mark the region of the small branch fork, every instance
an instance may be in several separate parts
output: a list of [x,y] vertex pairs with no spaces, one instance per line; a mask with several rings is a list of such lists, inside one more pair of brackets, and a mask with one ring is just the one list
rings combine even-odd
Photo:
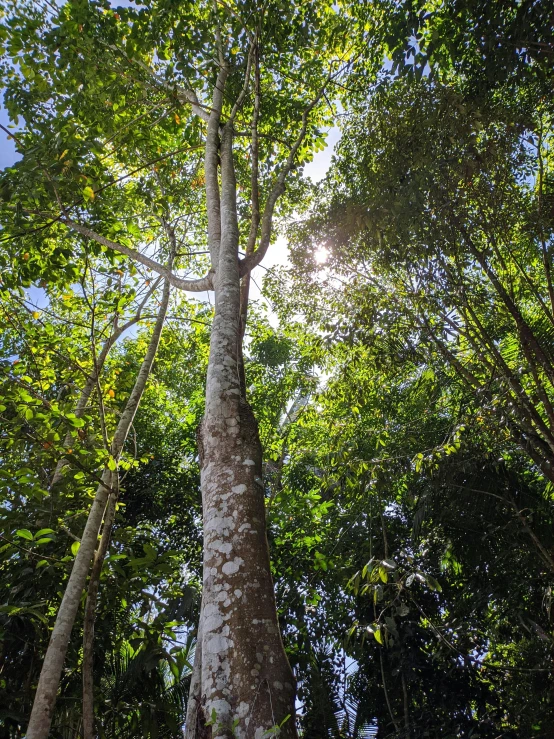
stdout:
[[140,263],[167,279],[170,284],[176,288],[192,292],[202,292],[213,288],[211,272],[201,278],[190,280],[185,279],[177,276],[168,268],[156,261],[134,249],[108,239],[100,234],[66,216],[62,216],[59,220],[71,229],[96,242],[119,253],[123,254]]

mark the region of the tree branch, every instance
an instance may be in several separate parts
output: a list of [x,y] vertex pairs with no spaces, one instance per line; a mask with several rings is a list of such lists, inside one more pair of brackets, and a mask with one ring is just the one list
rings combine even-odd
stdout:
[[334,75],[330,72],[325,82],[312,102],[303,110],[301,129],[293,145],[283,168],[279,174],[267,199],[262,220],[260,240],[258,248],[254,253],[245,257],[240,263],[240,275],[244,276],[260,263],[264,258],[270,243],[274,210],[278,199],[284,191],[286,178],[292,168],[298,151],[306,135],[309,115],[321,99],[329,82]]
[[248,54],[244,82],[242,89],[233,106],[231,112],[225,126],[232,126],[237,113],[242,105],[242,104],[247,93],[250,82],[251,69],[252,65],[252,60],[254,52],[257,47],[255,41],[252,41]]
[[167,279],[170,284],[176,288],[191,292],[201,292],[213,289],[212,278],[211,272],[204,277],[192,280],[181,278],[174,274],[171,270],[154,260],[131,248],[110,240],[89,228],[78,223],[66,216],[61,216],[59,220],[71,229],[96,242],[128,257],[142,264]]
[[[256,37],[254,51],[255,76],[254,105],[253,116],[251,128],[251,221],[249,235],[246,250],[246,256],[253,254],[257,238],[260,220],[259,187],[259,149],[258,126],[260,103],[260,78],[259,55],[259,43]],[[243,343],[246,327],[248,311],[250,279],[249,272],[242,277],[240,300],[240,321],[238,354],[239,358],[239,371],[242,395],[246,398],[246,382],[243,353]]]
[[218,175],[220,136],[220,122],[223,103],[223,95],[229,67],[224,63],[220,68],[214,88],[212,110],[209,117],[205,149],[205,185],[208,222],[208,241],[212,266],[214,273],[217,269],[221,236],[220,192]]
[[128,57],[124,50],[113,44],[106,44],[107,47],[120,54],[125,57],[126,61],[134,63],[147,73],[151,79],[155,81],[155,85],[149,85],[156,89],[160,88],[177,94],[178,100],[182,103],[186,103],[190,104],[194,113],[207,123],[210,115],[206,108],[200,101],[195,91],[191,88],[186,88],[176,84],[171,84],[162,79],[146,64],[140,59]]

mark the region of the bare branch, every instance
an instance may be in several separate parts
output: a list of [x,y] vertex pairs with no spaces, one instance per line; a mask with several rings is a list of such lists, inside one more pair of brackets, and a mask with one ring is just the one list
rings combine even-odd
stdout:
[[219,20],[217,16],[217,4],[216,0],[214,0],[213,4],[215,19],[215,27],[216,45],[218,53],[219,64],[222,69],[226,66],[220,27]]
[[249,272],[263,260],[269,246],[271,234],[274,211],[277,201],[285,189],[285,180],[292,168],[298,151],[305,137],[307,131],[309,114],[323,97],[327,85],[334,75],[331,71],[313,101],[303,110],[301,129],[293,145],[286,161],[274,184],[266,202],[262,222],[259,246],[255,253],[246,256],[240,263],[240,273],[242,277]]
[[[259,54],[259,43],[256,37],[254,50],[255,76],[254,105],[251,134],[251,222],[246,251],[247,256],[253,254],[257,238],[260,220],[259,189],[259,149],[258,126],[260,103],[260,77]],[[241,386],[241,391],[244,397],[246,396],[246,380],[243,353],[243,343],[246,327],[248,311],[250,280],[250,271],[242,277],[240,300],[240,328],[238,353],[239,357],[239,371]]]
[[241,107],[247,93],[250,82],[251,69],[253,56],[257,47],[256,41],[252,41],[248,54],[244,82],[242,89],[237,98],[233,106],[228,120],[226,124],[228,126],[232,126],[237,113]]
[[114,242],[95,232],[89,228],[80,224],[65,216],[61,216],[59,220],[71,229],[96,242],[119,253],[123,254],[147,267],[167,279],[171,285],[179,289],[191,292],[201,292],[213,289],[212,278],[212,272],[201,278],[190,280],[179,277],[166,267],[154,260],[142,254],[136,250],[119,243]]
[[220,123],[223,101],[223,95],[229,67],[225,64],[220,67],[213,95],[212,111],[209,117],[205,148],[205,185],[208,222],[208,241],[213,271],[217,270],[221,237],[220,194],[218,172],[219,165]]
[[253,117],[251,129],[251,155],[252,159],[251,172],[251,198],[252,214],[250,231],[246,249],[246,255],[253,254],[260,220],[259,193],[259,140],[258,125],[260,105],[260,78],[259,55],[259,44],[256,39],[255,51],[255,88]]

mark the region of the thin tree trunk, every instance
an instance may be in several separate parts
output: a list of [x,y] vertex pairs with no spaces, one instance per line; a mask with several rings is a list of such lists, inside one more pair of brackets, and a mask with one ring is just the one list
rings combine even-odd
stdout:
[[[206,730],[203,710],[199,710],[201,706],[202,684],[202,622],[200,620],[197,632],[197,639],[193,669],[190,686],[187,706],[186,721],[186,737],[201,737]],[[201,605],[200,613],[202,614],[203,610],[203,606]]]
[[[60,605],[51,637],[42,668],[26,735],[27,739],[44,739],[48,736],[61,675],[71,632],[96,546],[99,531],[109,494],[113,492],[110,486],[111,472],[107,466],[103,472],[87,521],[69,579]],[[119,458],[148,379],[158,347],[169,301],[170,285],[167,279],[164,284],[164,291],[158,315],[148,348],[133,388],[120,419],[111,444],[111,453],[115,461]]]
[[264,491],[262,480],[262,451],[256,421],[249,406],[241,397],[239,361],[240,313],[240,287],[235,180],[232,156],[232,131],[226,127],[221,141],[221,241],[215,278],[215,313],[211,335],[205,414],[199,432],[204,535],[203,596],[199,630],[198,668],[200,672],[200,691],[192,676],[190,717],[196,714],[196,721],[188,720],[185,735],[187,739],[220,738],[259,739],[266,732],[284,721],[280,735],[284,739],[296,737],[293,675],[285,654],[279,630],[266,534]]
[[554,387],[554,369],[538,340],[529,325],[525,320],[521,312],[496,274],[494,270],[487,261],[485,256],[474,244],[466,228],[457,224],[460,231],[472,255],[476,258],[512,317],[516,326],[520,339],[520,343],[523,349],[530,348],[543,368],[550,382]]
[[405,677],[404,671],[402,668],[401,673],[401,678],[403,694],[404,720],[404,733],[406,739],[410,739],[411,733],[410,727],[409,708],[409,702],[406,682]]
[[[109,341],[106,341],[101,351],[94,368],[88,377],[75,407],[74,413],[77,418],[81,418],[83,415],[93,390],[97,381],[98,374],[102,367],[109,351]],[[57,463],[48,490],[52,490],[62,479],[63,470],[68,462],[63,456]],[[63,445],[65,449],[71,446],[72,435],[69,430],[65,437]]]
[[[93,390],[97,383],[107,357],[110,351],[122,334],[140,320],[143,310],[149,299],[156,289],[161,279],[159,277],[148,292],[138,308],[135,316],[121,326],[114,330],[111,336],[105,341],[99,354],[94,363],[94,366],[85,383],[75,407],[74,414],[77,418],[81,418],[84,414],[89,400]],[[62,477],[63,469],[67,463],[66,459],[62,457],[57,464],[48,489],[52,490],[60,481]],[[64,447],[67,448],[71,446],[72,436],[71,432],[68,432],[64,440]]]
[[94,704],[93,657],[94,633],[97,599],[102,568],[106,554],[108,550],[114,521],[118,491],[117,470],[112,475],[112,480],[116,483],[112,485],[113,491],[109,498],[106,508],[101,539],[95,555],[88,586],[83,628],[83,657],[82,670],[83,692],[82,717],[82,731],[83,739],[94,739]]
[[[252,161],[251,170],[251,220],[248,241],[246,247],[246,257],[250,256],[254,253],[260,222],[259,179],[259,153],[258,124],[260,104],[260,81],[259,58],[259,46],[256,40],[254,52],[255,76],[255,87],[253,113],[251,129],[251,157]],[[243,343],[246,329],[249,301],[250,281],[251,277],[249,272],[242,277],[240,299],[240,323],[238,352],[239,356],[239,374],[242,395],[246,399],[246,380],[243,351]]]
[[385,699],[390,717],[396,733],[398,734],[400,730],[400,727],[395,718],[391,705],[386,684],[382,648],[379,648],[380,667],[381,671],[382,682]]
[[[506,418],[504,418],[505,407],[495,407],[493,412],[498,415],[501,423],[505,425],[516,442],[530,457],[539,467],[547,479],[554,482],[554,467],[551,460],[552,453],[545,441],[536,434],[532,426],[526,419],[521,408],[514,404],[513,408],[523,429],[519,428],[515,422],[510,420],[510,415],[506,413]],[[456,357],[442,342],[423,317],[419,318],[413,314],[421,327],[426,329],[430,337],[445,359],[466,383],[469,387],[481,391],[485,400],[490,403],[492,398],[490,390],[477,379]],[[469,334],[468,339],[476,351],[478,351]],[[486,362],[482,357],[481,361]],[[540,444],[543,448],[539,449]]]
[[554,572],[554,560],[548,551],[544,546],[533,530],[529,525],[526,519],[522,512],[519,508],[513,496],[508,492],[508,497],[515,514],[521,523],[524,529],[531,538],[538,551],[549,568]]

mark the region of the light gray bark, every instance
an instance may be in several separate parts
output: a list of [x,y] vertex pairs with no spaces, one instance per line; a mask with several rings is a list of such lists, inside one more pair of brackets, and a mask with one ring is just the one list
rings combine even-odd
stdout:
[[235,180],[232,145],[232,126],[227,126],[221,135],[221,238],[215,277],[215,313],[211,336],[206,392],[206,408],[199,434],[204,535],[203,595],[199,629],[199,648],[190,699],[191,705],[186,731],[186,739],[221,738],[258,739],[286,718],[280,736],[287,739],[296,736],[294,716],[294,680],[280,637],[266,535],[264,492],[262,481],[262,451],[255,419],[250,408],[241,396],[239,371],[240,319],[240,285]]
[[94,697],[93,664],[94,631],[95,623],[97,599],[103,562],[108,551],[115,514],[118,493],[117,470],[112,475],[112,480],[117,483],[113,485],[114,491],[109,497],[105,512],[101,539],[95,555],[88,586],[83,627],[83,653],[82,674],[83,690],[82,713],[82,731],[83,739],[94,739]]
[[[99,531],[109,494],[111,493],[111,472],[107,466],[103,472],[87,521],[69,579],[59,609],[41,672],[26,735],[27,739],[46,739],[49,732],[62,670],[71,633],[96,546]],[[115,461],[119,458],[146,385],[158,347],[169,301],[170,285],[166,279],[160,308],[146,354],[136,379],[135,384],[122,413],[111,444],[111,454]]]
[[223,102],[223,93],[228,72],[227,68],[224,64],[218,75],[214,92],[212,110],[209,118],[205,152],[205,185],[207,205],[208,227],[208,240],[212,269],[217,270],[221,237],[220,198],[218,177],[219,147],[219,129],[221,113]]
[[[203,596],[186,729],[186,739],[261,739],[279,725],[282,739],[296,738],[294,680],[280,636],[266,534],[264,491],[262,480],[262,452],[256,421],[241,392],[240,355],[248,301],[248,278],[244,282],[243,298],[241,311],[241,279],[260,263],[269,247],[274,210],[307,130],[308,116],[323,94],[324,87],[303,112],[301,130],[266,199],[261,219],[257,199],[257,172],[253,172],[253,216],[246,258],[239,260],[239,233],[236,208],[236,188],[233,157],[233,118],[247,93],[248,79],[233,106],[228,123],[222,127],[222,112],[228,68],[221,39],[218,34],[219,70],[209,114],[205,148],[205,174],[209,248],[213,267],[205,279],[183,280],[158,263],[132,249],[109,240],[65,216],[61,219],[68,227],[155,270],[178,288],[192,291],[215,290],[215,305],[206,389],[206,411],[199,432],[204,529],[204,557]],[[258,66],[256,43],[252,41],[248,62],[248,76],[254,59]],[[255,115],[259,107],[259,75],[257,70]],[[253,131],[253,152],[257,168],[257,133]],[[198,99],[187,94],[186,99],[198,108]],[[103,507],[96,514],[96,538]],[[32,739],[46,735],[37,732]],[[261,238],[255,249],[259,229]],[[91,550],[85,567],[90,565]]]
[[71,229],[96,242],[126,256],[142,264],[163,277],[172,285],[177,288],[192,292],[202,292],[212,289],[212,278],[211,273],[201,278],[190,280],[179,277],[173,273],[171,269],[161,264],[138,251],[122,244],[111,240],[85,226],[74,221],[66,216],[62,216],[59,220]]
[[[197,632],[197,640],[195,652],[195,656],[187,706],[186,719],[186,739],[202,736],[202,732],[206,727],[198,724],[204,720],[203,710],[201,706],[202,688],[201,677],[202,679],[202,620],[200,619]],[[201,605],[200,614],[203,610],[203,606]]]
[[[241,276],[249,274],[255,266],[259,265],[267,253],[271,238],[274,212],[277,202],[284,191],[286,179],[294,165],[297,153],[306,135],[310,113],[324,94],[326,83],[313,100],[303,111],[301,129],[281,170],[275,180],[272,188],[267,198],[261,223],[261,230],[259,243],[256,251],[246,255],[240,262],[240,272]],[[327,81],[332,78],[330,74]]]
[[[244,282],[241,325],[241,279],[262,261],[269,245],[275,207],[307,130],[308,116],[323,94],[323,89],[303,112],[301,129],[266,198],[262,216],[257,197],[257,171],[253,173],[253,218],[246,258],[239,260],[239,235],[236,207],[236,188],[233,157],[233,119],[246,96],[253,59],[256,64],[255,120],[259,109],[259,74],[256,41],[251,42],[247,75],[241,92],[233,105],[228,123],[222,128],[225,86],[229,70],[218,31],[219,70],[211,107],[201,105],[192,89],[178,92],[208,124],[205,149],[205,171],[208,238],[212,269],[204,278],[188,281],[140,252],[110,240],[63,214],[60,219],[67,227],[154,270],[177,288],[192,291],[215,290],[215,312],[210,344],[205,415],[199,431],[204,530],[203,596],[186,729],[186,739],[261,739],[279,724],[282,739],[296,738],[294,679],[281,641],[267,545],[261,447],[256,421],[240,390],[240,354],[248,301],[248,277]],[[42,739],[47,736],[70,633],[95,547],[109,491],[107,469],[98,488],[45,659],[27,735],[28,739]],[[130,400],[118,426],[126,430],[113,441],[113,457],[118,457],[135,411]],[[257,165],[257,132],[253,129],[253,155]]]
[[[259,184],[259,149],[258,126],[260,107],[260,80],[259,57],[259,46],[257,38],[252,48],[254,59],[254,93],[253,116],[251,128],[251,220],[246,251],[247,257],[254,253],[258,234],[260,219]],[[248,314],[250,282],[250,271],[242,277],[240,301],[240,325],[238,353],[239,357],[239,373],[242,395],[246,399],[246,381],[243,351],[243,346]]]

